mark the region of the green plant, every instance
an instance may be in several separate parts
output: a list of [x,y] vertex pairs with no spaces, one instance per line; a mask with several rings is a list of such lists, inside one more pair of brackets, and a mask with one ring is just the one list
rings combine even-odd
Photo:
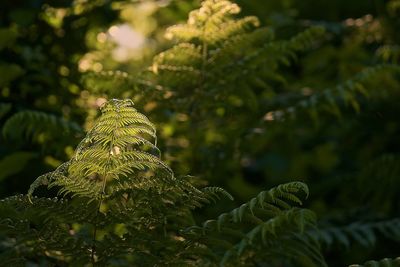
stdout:
[[400,241],[400,233],[399,229],[400,223],[400,219],[393,219],[389,220],[372,222],[354,222],[349,225],[343,226],[324,226],[320,224],[319,229],[310,234],[319,240],[321,244],[327,247],[332,247],[336,242],[348,249],[351,247],[351,243],[354,242],[358,243],[366,247],[372,247],[376,245],[377,237],[380,235],[390,240],[391,239],[396,241]]
[[[266,27],[260,27],[259,18],[252,16],[236,18],[241,9],[238,5],[229,1],[217,0],[208,0],[201,3],[201,7],[190,12],[187,23],[171,26],[166,30],[165,37],[174,41],[173,47],[162,52],[155,56],[151,65],[140,73],[134,75],[119,71],[106,71],[99,73],[91,73],[95,79],[87,79],[90,90],[94,92],[109,92],[116,93],[114,83],[120,82],[119,93],[134,95],[137,91],[131,87],[140,88],[141,96],[135,95],[138,100],[147,99],[150,95],[152,100],[164,99],[157,104],[159,108],[170,108],[196,116],[201,116],[205,108],[223,108],[228,110],[244,107],[252,111],[257,110],[259,105],[258,97],[270,98],[273,90],[271,83],[281,84],[286,81],[279,73],[279,67],[283,65],[289,65],[291,61],[296,59],[296,53],[308,50],[324,39],[325,32],[324,28],[319,26],[311,27],[287,40],[281,40],[275,37],[273,29]],[[199,99],[203,105],[199,106]],[[181,105],[177,107],[175,101]],[[225,106],[220,103],[226,101]]]
[[[324,252],[332,265],[341,265],[373,258],[396,255],[395,246],[385,244],[389,235],[397,242],[396,221],[398,215],[396,181],[399,173],[397,168],[399,123],[397,118],[399,93],[398,37],[393,31],[398,23],[396,1],[388,1],[388,12],[371,10],[371,5],[363,4],[366,14],[356,18],[342,18],[338,12],[338,18],[321,21],[317,14],[310,18],[283,20],[287,25],[265,25],[254,17],[240,17],[237,4],[227,1],[210,1],[202,1],[200,8],[191,12],[186,23],[167,28],[166,37],[174,41],[172,47],[155,56],[151,65],[140,73],[113,71],[100,73],[90,84],[93,93],[104,92],[109,95],[119,94],[135,97],[135,102],[150,114],[151,118],[161,126],[160,144],[170,165],[179,173],[190,172],[203,177],[208,181],[222,185],[240,199],[245,199],[261,187],[266,187],[288,181],[286,177],[303,177],[312,188],[314,198],[311,204],[319,213],[321,232],[314,231],[313,236],[325,243]],[[286,0],[282,5],[287,7],[287,14],[295,14],[290,9],[305,5]],[[342,9],[351,8],[350,3],[337,4]],[[114,90],[113,84],[121,84],[121,92]],[[387,154],[394,156],[391,160],[381,160]],[[342,249],[348,245],[352,254]],[[312,7],[318,1],[307,1]],[[270,5],[260,1],[259,6]]]
[[[287,82],[282,73],[291,63],[297,60],[297,55],[318,46],[326,38],[324,28],[320,26],[303,27],[301,31],[287,39],[276,36],[273,28],[262,26],[258,18],[251,16],[239,17],[240,9],[238,5],[229,1],[203,1],[200,8],[192,11],[186,23],[168,27],[165,36],[175,42],[173,46],[155,56],[151,65],[139,73],[129,73],[121,71],[109,71],[87,74],[87,86],[93,94],[105,93],[109,96],[132,97],[137,105],[149,113],[153,121],[160,125],[161,131],[160,145],[166,153],[166,158],[178,173],[190,173],[203,176],[205,180],[220,183],[225,186],[232,186],[223,177],[230,176],[237,182],[241,182],[243,151],[246,146],[245,137],[257,127],[267,110],[272,110],[277,105],[271,105],[281,89]],[[218,168],[218,162],[224,162],[224,168]],[[235,190],[241,186],[233,186],[229,190]],[[257,191],[252,191],[246,198]],[[193,129],[202,129],[194,132]]]
[[96,1],[89,3],[77,3],[80,1],[67,1],[55,3],[50,1],[28,0],[20,3],[14,2],[3,3],[0,12],[0,70],[1,74],[0,83],[0,120],[2,134],[0,138],[0,164],[9,166],[7,171],[0,176],[1,184],[0,196],[4,196],[23,191],[33,180],[35,176],[57,166],[58,162],[62,161],[69,157],[69,152],[81,137],[82,131],[81,123],[86,114],[86,108],[82,109],[78,65],[79,58],[91,48],[84,42],[85,35],[115,19],[109,4],[101,1]]
[[2,134],[6,140],[16,140],[20,141],[25,140],[29,140],[47,142],[52,138],[56,138],[55,133],[61,130],[65,134],[78,135],[83,132],[81,128],[78,124],[71,122],[59,117],[45,112],[29,110],[26,110],[17,112],[7,119],[2,128]]
[[[156,146],[156,134],[154,126],[144,115],[136,111],[131,100],[114,100],[107,101],[101,108],[102,114],[78,146],[72,158],[52,172],[41,176],[33,183],[27,195],[14,196],[0,201],[0,234],[3,240],[0,247],[2,263],[17,266],[33,262],[42,264],[80,266],[91,264],[97,266],[128,266],[132,264],[144,266],[213,266],[219,264],[223,266],[252,266],[256,262],[292,262],[302,266],[324,266],[317,240],[306,236],[307,230],[315,227],[315,217],[311,210],[296,208],[308,194],[308,186],[299,182],[288,183],[264,192],[231,212],[221,214],[217,220],[206,221],[201,227],[196,226],[192,214],[193,210],[218,199],[222,195],[232,199],[229,193],[218,187],[195,188],[187,179],[175,177],[173,172],[160,158],[160,152]],[[59,197],[51,199],[31,196],[42,185],[57,190]]]
[[[131,265],[145,257],[148,265],[163,262],[174,264],[212,265],[223,262],[227,265],[298,266],[323,265],[318,243],[329,266],[343,266],[354,262],[398,256],[399,232],[399,118],[399,33],[399,0],[380,1],[322,1],[318,0],[244,1],[206,0],[190,14],[187,22],[168,28],[166,35],[172,47],[156,55],[147,69],[136,71],[147,62],[129,61],[116,66],[103,42],[113,28],[110,14],[117,10],[126,15],[119,23],[135,24],[129,17],[132,1],[104,1],[84,2],[76,0],[63,7],[37,6],[39,23],[25,29],[20,22],[33,18],[14,11],[14,2],[6,3],[0,14],[1,92],[0,117],[5,135],[0,141],[2,193],[9,192],[15,183],[22,191],[37,173],[43,173],[43,162],[54,167],[58,165],[57,160],[71,157],[80,129],[69,119],[82,123],[84,111],[88,113],[87,128],[95,111],[81,108],[87,104],[93,108],[104,99],[131,97],[139,110],[144,110],[159,129],[158,147],[163,151],[164,164],[154,159],[160,156],[154,141],[155,133],[146,126],[139,131],[133,145],[141,151],[129,154],[133,163],[114,162],[127,177],[118,178],[123,184],[138,173],[148,173],[151,178],[166,175],[164,190],[176,190],[168,175],[170,167],[178,177],[189,172],[203,179],[179,178],[188,188],[182,195],[209,184],[215,184],[225,188],[235,196],[236,203],[216,199],[225,192],[219,188],[206,188],[198,201],[199,206],[215,200],[215,205],[205,205],[203,210],[184,209],[196,219],[172,215],[153,207],[145,215],[156,225],[149,234],[143,224],[129,227],[141,241],[127,235],[125,222],[103,225],[97,221],[113,213],[108,208],[124,199],[126,191],[104,200],[99,176],[88,174],[98,168],[107,173],[111,170],[100,164],[105,154],[84,154],[78,148],[80,163],[74,158],[49,175],[42,176],[33,186],[50,183],[50,190],[38,189],[38,195],[53,196],[58,190],[65,205],[54,204],[46,199],[32,199],[33,205],[23,196],[7,199],[4,203],[4,257],[35,262],[80,265],[93,260],[99,265]],[[158,29],[145,35],[156,41],[162,24],[179,21],[198,1],[156,1]],[[289,191],[302,200],[309,190],[300,183],[288,183],[263,192],[237,209],[233,208],[261,190],[291,181],[291,177],[299,177],[309,185],[313,196],[306,205],[318,215],[318,228],[312,211],[297,208],[298,203]],[[88,89],[79,94],[78,60],[81,53],[87,53],[79,60],[91,70],[115,68],[88,75]],[[161,217],[152,218],[157,212],[167,215],[167,238],[161,240]],[[79,147],[85,150],[100,130],[96,127]],[[396,259],[365,263],[369,266],[396,264]],[[76,175],[84,179],[69,179],[69,169],[77,169]],[[114,187],[117,180],[106,180],[106,191]],[[180,209],[179,196],[170,199]],[[64,232],[45,234],[51,230],[63,228]],[[99,25],[96,18],[106,19],[106,25]],[[211,218],[216,218],[196,226],[195,222]],[[18,239],[17,251],[13,250],[14,238]],[[160,50],[167,44],[162,41],[156,45]],[[116,146],[112,154],[120,154],[120,147]],[[135,16],[134,20],[144,24],[144,20]],[[25,136],[35,142],[22,142]],[[132,247],[137,253],[129,259]],[[39,236],[40,245],[32,249]],[[239,14],[239,2],[245,15]],[[233,210],[217,216],[221,210]],[[149,1],[139,1],[143,8]],[[20,253],[15,258],[6,253]],[[72,245],[65,248],[64,239]],[[105,244],[110,240],[115,249]],[[32,14],[29,8],[21,13]],[[26,1],[27,5],[41,1]],[[133,197],[143,198],[138,192]],[[184,202],[190,205],[192,197]],[[246,14],[259,14],[257,18]]]
[[392,259],[387,258],[377,261],[374,260],[368,261],[361,265],[357,264],[353,264],[348,267],[396,267],[400,266],[400,258]]

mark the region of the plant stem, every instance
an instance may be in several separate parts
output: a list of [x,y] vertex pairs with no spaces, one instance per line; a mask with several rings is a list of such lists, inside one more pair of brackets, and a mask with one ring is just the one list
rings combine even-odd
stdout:
[[[104,198],[105,192],[105,188],[107,179],[107,175],[103,175],[102,186],[102,188],[99,203],[96,213],[95,220],[94,228],[93,233],[92,243],[91,258],[92,266],[95,266],[95,256],[96,248],[95,241],[96,243],[96,238],[98,223],[98,217],[101,207]],[[107,167],[111,157],[111,152],[107,160]],[[112,141],[110,146],[111,148],[110,152],[111,150],[112,152],[113,143]]]

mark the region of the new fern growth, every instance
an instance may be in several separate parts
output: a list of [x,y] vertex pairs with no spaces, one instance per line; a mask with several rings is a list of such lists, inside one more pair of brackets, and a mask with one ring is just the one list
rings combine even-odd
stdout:
[[[156,145],[156,130],[148,118],[134,109],[132,101],[114,99],[103,105],[100,116],[93,127],[78,146],[72,158],[52,172],[41,176],[32,184],[27,196],[19,195],[0,201],[0,234],[3,240],[0,246],[0,259],[5,265],[22,266],[38,260],[41,264],[80,266],[91,264],[97,266],[214,266],[251,266],[255,262],[292,262],[300,266],[324,266],[324,261],[318,250],[318,243],[306,236],[306,230],[315,227],[315,218],[311,211],[297,207],[308,194],[308,189],[305,184],[297,182],[281,185],[276,188],[261,193],[255,198],[231,212],[221,214],[218,219],[205,222],[202,227],[197,226],[192,215],[193,210],[218,199],[222,195],[233,199],[224,189],[216,187],[196,188],[185,179],[176,177],[173,172],[160,158],[160,152]],[[57,189],[59,196],[53,199],[39,198],[32,194],[41,186]]]

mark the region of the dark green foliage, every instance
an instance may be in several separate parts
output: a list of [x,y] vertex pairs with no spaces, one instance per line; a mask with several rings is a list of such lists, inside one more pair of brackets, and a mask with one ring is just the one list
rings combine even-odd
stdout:
[[[258,87],[269,89],[268,80],[282,82],[283,78],[277,73],[278,64],[288,64],[290,59],[295,57],[295,52],[306,49],[318,37],[323,34],[323,28],[316,28],[310,29],[287,41],[274,40],[274,35],[272,31],[266,28],[254,29],[259,23],[257,19],[252,17],[236,20],[232,19],[231,13],[235,13],[239,10],[234,4],[230,12],[223,13],[231,4],[225,1],[220,8],[215,8],[213,2],[204,2],[204,6],[197,13],[207,13],[209,17],[197,23],[196,12],[191,13],[188,24],[170,28],[166,33],[181,42],[171,49],[164,52],[156,57],[150,69],[154,73],[162,88],[171,88],[173,96],[182,100],[187,99],[192,106],[201,99],[210,105],[216,103],[218,108],[222,101],[226,101],[228,105],[223,106],[228,111],[235,107],[245,105],[251,110],[258,109],[257,99],[260,95],[252,87]],[[185,38],[185,31],[191,32],[191,23],[195,24],[203,35]],[[185,73],[185,79],[178,78],[181,71],[193,73],[194,77]],[[194,116],[200,111],[194,110],[190,113]],[[235,25],[225,27],[223,23]],[[179,70],[183,64],[184,69]],[[199,44],[195,43],[199,39]],[[225,73],[230,73],[229,77]],[[178,84],[170,83],[174,81]],[[178,53],[181,58],[177,57]]]
[[[23,3],[6,2],[0,12],[0,117],[3,133],[0,142],[1,193],[24,192],[34,176],[67,161],[54,171],[40,177],[32,186],[28,196],[9,197],[1,205],[2,258],[44,265],[82,265],[92,263],[115,266],[147,265],[196,266],[325,266],[343,266],[372,259],[396,258],[399,250],[400,105],[399,0],[380,1],[309,0],[233,1],[220,0],[192,1],[74,1],[54,4],[29,0]],[[127,25],[139,32],[144,29],[146,38],[144,46],[159,51],[153,58],[143,51],[142,60],[114,62],[109,50],[119,45],[108,42],[113,29],[121,29]],[[130,101],[110,100],[103,108],[103,115],[93,124],[96,109],[103,101],[115,97],[133,99],[138,110],[145,110],[149,120],[132,108]],[[363,266],[396,266],[396,259],[366,262]],[[35,188],[38,195],[47,197],[59,192],[59,199],[53,201],[30,196]],[[73,148],[81,137],[82,128],[92,128],[73,154]],[[309,210],[298,207],[309,193],[303,182],[309,184],[311,196],[306,203]],[[82,74],[78,63],[84,63],[94,71]],[[167,28],[164,41],[157,35],[173,22],[179,24]],[[156,11],[142,21],[142,15],[153,7]],[[63,246],[64,239],[76,253]],[[154,128],[150,121],[157,125],[158,142]],[[266,187],[271,189],[251,198]],[[46,231],[55,229],[54,238]],[[38,235],[41,244],[33,246]],[[189,173],[201,178],[182,176]],[[207,187],[211,183],[222,187]]]
[[[333,266],[393,255],[392,246],[385,244],[389,232],[395,231],[398,214],[398,181],[399,121],[399,70],[397,48],[399,43],[395,30],[399,23],[395,1],[377,2],[375,7],[369,3],[337,3],[337,9],[318,10],[318,14],[309,14],[310,7],[321,5],[332,6],[334,3],[307,1],[308,5],[295,1],[242,3],[249,8],[245,14],[253,12],[260,14],[260,20],[252,16],[240,16],[238,4],[227,1],[202,1],[200,8],[191,12],[186,23],[167,28],[166,37],[174,42],[172,47],[156,55],[148,68],[138,73],[112,71],[95,74],[96,79],[88,79],[96,94],[132,96],[137,104],[150,112],[151,119],[161,126],[160,145],[171,165],[179,173],[189,172],[230,189],[237,199],[246,199],[260,187],[270,186],[289,181],[290,177],[301,177],[310,185],[314,198],[309,202],[320,217],[321,236],[317,230],[308,232],[313,238],[333,244],[324,247],[326,258]],[[121,92],[114,90],[113,83],[122,85]],[[331,19],[321,21],[320,13]],[[397,235],[393,234],[394,244],[398,244]],[[343,18],[343,14],[358,14],[349,16]],[[351,255],[346,254],[346,245]]]
[[[57,148],[61,146],[65,147],[69,145],[68,141],[83,136],[83,130],[77,123],[69,121],[61,117],[46,112],[30,110],[23,110],[6,117],[1,129],[1,136],[2,142],[6,144],[3,148],[3,152],[7,152],[6,147],[14,147],[16,151],[10,151],[4,155],[0,160],[0,168],[2,165],[4,170],[0,176],[0,180],[6,180],[15,175],[23,173],[24,169],[31,168],[33,160],[38,161],[46,154],[49,153],[60,158],[64,154],[60,151],[56,152]],[[8,115],[12,108],[11,104],[3,104],[3,114]],[[40,153],[31,151],[31,146],[35,145],[41,148]]]
[[[222,195],[232,198],[224,189],[216,187],[196,188],[183,178],[177,178],[172,171],[160,158],[160,152],[156,146],[156,137],[154,125],[142,114],[136,111],[131,100],[118,100],[114,99],[101,106],[102,114],[78,146],[71,160],[60,165],[55,171],[41,176],[32,184],[27,196],[16,196],[2,200],[0,204],[0,214],[4,214],[0,222],[0,235],[2,239],[0,259],[9,264],[23,265],[39,259],[46,264],[67,264],[73,266],[91,264],[101,266],[117,265],[166,266],[212,266],[216,265],[231,266],[238,262],[250,266],[252,261],[271,259],[292,261],[305,266],[320,266],[325,263],[319,251],[318,243],[303,236],[307,229],[315,227],[315,217],[311,211],[294,207],[303,203],[301,199],[309,194],[306,184],[297,182],[285,184],[261,193],[249,202],[230,212],[220,215],[217,221],[207,221],[202,228],[193,225],[192,210],[206,204]],[[59,197],[51,199],[32,197],[33,192],[42,185],[57,189]],[[231,240],[230,235],[214,236],[214,232],[232,234],[236,241]],[[228,243],[233,242],[230,247],[219,248],[221,243]],[[262,251],[263,244],[268,252]]]
[[[94,75],[94,79],[88,79],[88,85],[95,88],[94,92],[99,91],[107,91],[115,87],[109,85],[119,81],[126,84],[120,88],[125,92],[131,91],[134,84],[141,88],[138,92],[146,94],[143,98],[147,100],[147,93],[156,99],[165,97],[173,101],[168,105],[168,99],[162,108],[173,106],[176,99],[182,105],[178,111],[191,113],[194,117],[202,110],[187,110],[189,106],[193,109],[195,100],[202,100],[203,104],[212,105],[217,98],[218,104],[222,101],[227,101],[228,105],[235,106],[247,105],[251,110],[255,108],[257,94],[250,86],[270,88],[266,80],[282,82],[284,78],[279,75],[277,68],[281,64],[287,64],[296,57],[296,52],[307,50],[324,35],[324,29],[320,27],[310,28],[288,40],[276,40],[273,30],[259,26],[260,22],[255,16],[237,19],[233,16],[240,12],[240,8],[235,4],[228,1],[204,1],[200,9],[192,11],[186,24],[176,25],[168,28],[165,36],[176,41],[176,45],[154,57],[152,65],[145,71],[133,77],[123,72],[104,72]],[[102,78],[107,82],[100,83],[95,82]]]
[[[82,131],[81,127],[77,124],[47,113],[38,111],[30,111],[26,110],[13,114],[4,124],[2,129],[2,133],[6,140],[17,140],[21,141],[25,139],[27,140],[32,139],[38,139],[39,135],[47,133],[47,135],[51,134],[56,135],[60,131],[64,134],[68,134],[72,135],[81,133]],[[47,141],[45,136],[42,136],[42,142]]]
[[[89,256],[90,243],[84,241],[84,235],[80,238],[71,234],[73,231],[72,224],[86,223],[94,223],[95,205],[90,206],[83,203],[74,203],[74,207],[69,201],[55,198],[53,199],[39,199],[35,197],[32,205],[26,196],[21,195],[2,200],[0,206],[1,212],[9,214],[7,218],[2,218],[1,225],[1,236],[4,241],[1,247],[1,259],[4,264],[12,264],[16,266],[24,266],[30,262],[34,262],[38,260],[47,264],[65,261],[68,258],[73,257],[75,265],[81,264],[83,265]],[[91,240],[87,233],[86,239]]]
[[[18,164],[18,154],[31,153],[35,154],[35,160],[26,161],[21,157],[24,169],[3,176],[2,187],[7,184],[8,190],[1,190],[0,194],[4,196],[16,192],[22,192],[31,183],[34,176],[55,166],[48,161],[64,160],[69,157],[64,150],[70,145],[74,146],[81,137],[81,124],[86,115],[84,110],[77,103],[82,90],[79,81],[78,61],[90,48],[85,42],[85,34],[114,20],[115,16],[109,5],[98,1],[76,5],[75,1],[45,1],[29,0],[25,1],[6,1],[1,4],[0,13],[0,123],[3,134],[0,138],[0,163],[14,155],[14,164]],[[8,112],[4,115],[3,104],[9,108]],[[15,182],[19,176],[25,176],[25,178]],[[24,170],[29,170],[28,174]]]
[[[186,229],[186,235],[196,237],[199,242],[204,244],[208,251],[206,255],[210,254],[215,258],[222,257],[221,264],[232,261],[237,265],[250,265],[255,262],[262,263],[279,259],[294,260],[298,265],[311,266],[325,266],[324,260],[319,250],[319,243],[306,236],[306,230],[315,228],[315,216],[310,210],[294,208],[288,203],[303,204],[297,194],[302,193],[308,195],[308,188],[304,183],[294,182],[281,185],[268,191],[263,191],[255,198],[228,213],[223,213],[215,220],[208,220],[200,227],[196,226]],[[247,229],[244,234],[242,229]]]
[[377,66],[368,68],[359,73],[353,78],[348,80],[343,84],[331,89],[326,89],[320,92],[316,93],[292,106],[287,107],[283,110],[276,111],[269,113],[268,120],[280,120],[286,117],[294,118],[298,112],[302,110],[309,113],[310,117],[314,119],[317,123],[319,110],[323,110],[326,112],[331,113],[341,119],[341,106],[351,106],[356,112],[360,112],[360,97],[369,98],[372,93],[372,88],[365,87],[365,84],[371,83],[373,79],[381,75],[400,74],[400,66],[398,65],[383,64]]
[[320,226],[317,232],[311,233],[315,238],[319,239],[322,244],[328,247],[333,246],[336,242],[348,249],[351,247],[351,243],[355,242],[360,244],[365,247],[372,247],[376,245],[377,236],[383,236],[388,239],[392,239],[398,242],[400,239],[400,219],[391,219],[391,220],[372,222],[354,222],[351,224],[343,227],[335,226],[328,227]]

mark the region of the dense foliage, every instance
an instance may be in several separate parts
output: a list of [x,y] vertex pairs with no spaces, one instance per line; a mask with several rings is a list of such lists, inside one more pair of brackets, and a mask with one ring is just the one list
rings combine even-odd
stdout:
[[[103,266],[160,265],[181,266],[341,266],[363,261],[365,266],[398,266],[400,233],[399,200],[399,152],[400,40],[397,32],[400,25],[400,4],[399,0],[369,2],[365,1],[238,1],[234,3],[225,0],[185,1],[77,1],[56,4],[31,0],[20,7],[17,2],[3,4],[0,29],[1,79],[0,119],[2,123],[0,156],[2,196],[26,192],[28,185],[39,174],[57,168],[34,181],[28,194],[6,197],[0,204],[0,259],[12,265],[40,264],[81,266],[87,264]],[[118,31],[126,37],[132,28],[142,32],[142,48],[118,42]],[[308,196],[305,209],[299,207]],[[164,30],[163,25],[176,24]],[[121,52],[124,44],[130,49]]]

